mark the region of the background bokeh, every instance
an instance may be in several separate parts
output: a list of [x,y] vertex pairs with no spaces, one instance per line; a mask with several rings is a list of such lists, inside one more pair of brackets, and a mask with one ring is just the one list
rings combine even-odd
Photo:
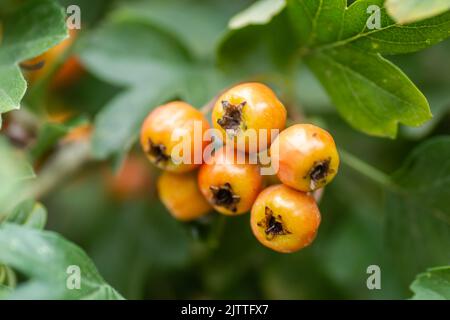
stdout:
[[[339,147],[386,174],[391,174],[400,168],[411,151],[423,142],[436,136],[450,134],[450,42],[446,41],[418,53],[388,57],[404,71],[428,98],[434,117],[426,125],[416,128],[400,126],[397,139],[371,137],[352,128],[341,118],[319,83],[302,63],[285,62],[283,52],[291,50],[292,42],[288,34],[278,31],[283,22],[283,12],[266,25],[249,26],[238,32],[229,30],[228,23],[234,15],[249,6],[253,1],[206,0],[96,1],[60,1],[61,5],[79,4],[82,14],[82,27],[71,49],[70,56],[77,56],[84,70],[75,82],[52,89],[48,79],[31,85],[24,100],[25,110],[43,110],[47,116],[38,118],[39,128],[50,125],[49,134],[53,134],[55,119],[67,113],[79,129],[80,123],[94,129],[80,130],[72,139],[91,139],[95,160],[89,159],[43,194],[40,200],[48,210],[47,229],[55,231],[84,249],[106,281],[128,299],[177,298],[250,299],[403,299],[412,296],[409,286],[416,274],[432,267],[448,262],[448,254],[439,248],[437,255],[421,256],[411,244],[403,243],[401,228],[392,233],[387,225],[393,221],[407,228],[414,216],[394,214],[397,199],[385,187],[344,160],[336,178],[325,190],[320,203],[322,223],[314,244],[298,253],[285,255],[272,252],[261,246],[251,234],[248,214],[225,219],[216,213],[192,223],[181,223],[173,219],[158,200],[154,186],[159,172],[152,167],[134,141],[136,129],[152,107],[173,99],[182,99],[198,107],[205,105],[224,88],[241,81],[253,80],[265,82],[276,91],[282,101],[304,121],[318,124],[332,133]],[[382,290],[368,290],[366,269],[369,265],[380,265],[382,274]],[[56,147],[36,149],[36,137],[23,148],[33,148],[37,159],[44,162]]]

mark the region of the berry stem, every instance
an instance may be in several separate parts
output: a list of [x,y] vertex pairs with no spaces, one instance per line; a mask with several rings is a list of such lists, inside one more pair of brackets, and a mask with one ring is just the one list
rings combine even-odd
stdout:
[[348,152],[340,148],[339,153],[343,162],[350,167],[369,178],[380,185],[387,188],[392,189],[395,187],[393,182],[389,175],[388,175],[376,168],[372,166]]

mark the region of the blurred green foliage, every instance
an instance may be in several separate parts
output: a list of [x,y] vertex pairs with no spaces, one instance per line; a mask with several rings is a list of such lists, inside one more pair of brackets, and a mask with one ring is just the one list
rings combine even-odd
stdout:
[[[257,5],[236,16],[255,1],[202,0],[108,1],[63,1],[60,5],[77,4],[81,7],[83,26],[73,50],[81,59],[86,71],[81,80],[71,87],[55,91],[31,87],[23,103],[24,112],[33,112],[37,119],[37,139],[21,150],[34,163],[44,160],[60,147],[60,139],[73,128],[72,123],[50,123],[45,112],[56,99],[79,118],[93,124],[92,149],[94,160],[82,166],[75,174],[67,177],[41,199],[48,212],[47,228],[62,235],[4,224],[0,228],[0,239],[18,236],[31,247],[35,241],[53,246],[57,258],[52,270],[59,278],[48,277],[47,261],[34,259],[33,252],[24,250],[20,256],[11,255],[6,240],[0,244],[0,260],[18,272],[19,283],[26,282],[15,297],[54,298],[88,298],[90,292],[83,292],[78,296],[66,296],[58,281],[64,277],[65,264],[86,264],[93,273],[94,288],[87,288],[101,295],[90,297],[140,299],[144,298],[309,299],[398,299],[412,297],[409,287],[415,275],[431,267],[450,264],[450,184],[450,94],[450,45],[448,40],[420,52],[389,57],[405,74],[375,53],[360,51],[351,46],[351,55],[341,56],[340,63],[359,68],[368,56],[398,73],[395,81],[408,82],[407,75],[419,89],[412,85],[403,94],[408,103],[426,113],[428,108],[418,89],[425,94],[434,118],[416,129],[401,125],[396,140],[370,136],[354,129],[343,118],[362,131],[392,136],[392,122],[386,127],[382,116],[360,128],[348,117],[356,108],[354,98],[343,99],[334,92],[341,80],[323,80],[323,56],[312,57],[313,62],[299,59],[296,55],[306,45],[297,43],[310,26],[306,25],[299,31],[292,27],[292,12],[280,9],[280,0]],[[175,221],[161,204],[151,189],[144,196],[123,200],[111,193],[104,171],[112,165],[119,171],[128,154],[141,154],[135,143],[142,119],[154,106],[173,99],[182,99],[200,108],[225,88],[237,82],[250,80],[261,81],[271,85],[290,110],[295,110],[308,122],[320,124],[333,134],[338,146],[376,168],[375,172],[391,183],[385,184],[344,160],[336,179],[326,189],[320,204],[322,222],[318,236],[313,245],[295,254],[281,255],[262,247],[251,234],[248,215],[225,219],[216,214],[185,224]],[[441,297],[448,297],[445,281],[435,286],[434,277],[449,279],[445,271],[430,279],[420,275],[412,287],[419,298],[420,286],[432,286]],[[379,265],[381,269],[381,290],[367,290],[368,265]],[[367,102],[358,107],[360,111],[371,105],[377,108],[378,90],[366,92],[363,83],[357,91]],[[1,150],[0,175],[15,179],[10,173],[14,161]],[[2,179],[0,183],[0,200],[20,192]],[[389,102],[388,120],[403,118],[405,114],[395,109],[400,104]],[[378,81],[377,70],[372,65],[365,70],[366,79]],[[333,37],[332,29],[315,39],[321,44]],[[19,1],[7,1],[8,5],[0,7],[0,12],[12,11]],[[0,147],[11,153],[12,148],[0,139]],[[48,284],[60,288],[50,296]],[[7,290],[0,280],[0,297]],[[388,87],[396,95],[401,87]],[[1,72],[0,83],[8,73]]]

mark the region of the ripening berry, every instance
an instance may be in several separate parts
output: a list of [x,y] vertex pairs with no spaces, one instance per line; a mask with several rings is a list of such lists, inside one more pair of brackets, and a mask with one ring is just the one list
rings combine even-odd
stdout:
[[58,70],[52,79],[51,86],[52,89],[56,89],[70,86],[80,79],[84,72],[84,69],[80,61],[79,57],[75,55],[70,55],[67,59]]
[[103,171],[104,179],[106,183],[107,189],[115,199],[122,201],[148,197],[149,192],[152,190],[152,182],[153,180],[151,171],[145,158],[131,154],[124,160],[124,162],[118,173],[114,175],[109,167]]
[[289,253],[297,251],[309,245],[315,238],[321,219],[319,210],[313,197],[303,192],[292,189],[282,184],[269,187],[260,193],[253,206],[251,212],[251,227],[254,235],[263,245],[276,251],[284,253]]
[[285,128],[286,116],[286,109],[270,88],[263,84],[259,83],[243,83],[232,88],[221,95],[216,102],[212,114],[212,119],[214,127],[220,130],[224,139],[223,140],[228,142],[233,141],[239,150],[252,153],[262,151],[266,149],[270,146],[272,136],[271,129],[276,129],[280,131]]
[[262,188],[262,178],[260,174],[259,167],[255,164],[248,164],[248,160],[239,162],[234,150],[230,151],[231,156],[227,156],[226,148],[223,147],[215,152],[210,162],[203,164],[200,169],[198,182],[201,191],[210,204],[219,212],[226,215],[233,215],[245,213],[250,210],[253,203]]
[[339,157],[334,140],[328,132],[316,126],[309,124],[298,124],[292,126],[281,132],[275,140],[271,147],[270,152],[272,163],[278,163],[279,167],[277,174],[282,183],[300,191],[308,192],[322,187],[329,183],[337,173],[339,164]]
[[77,37],[77,30],[72,28],[69,32],[69,38],[66,39],[37,57],[24,61],[21,65],[26,71],[26,76],[30,83],[34,83],[39,80],[47,76],[54,71],[56,72],[52,76],[50,86],[55,89],[68,86],[76,82],[81,76],[85,72],[77,55],[69,55],[64,62],[65,56]]
[[197,180],[197,172],[191,172],[178,174],[165,171],[158,179],[157,186],[158,193],[161,200],[172,216],[181,221],[190,221],[198,218],[213,210],[212,208],[208,203],[203,196],[198,187]]
[[[151,162],[161,169],[176,172],[185,172],[190,171],[198,167],[202,162],[204,149],[208,143],[202,139],[205,131],[209,129],[209,125],[206,119],[202,113],[187,103],[179,101],[175,101],[158,107],[149,114],[142,125],[140,139],[142,147],[148,158]],[[172,157],[173,153],[180,159],[176,159]],[[179,136],[175,138],[174,134]]]

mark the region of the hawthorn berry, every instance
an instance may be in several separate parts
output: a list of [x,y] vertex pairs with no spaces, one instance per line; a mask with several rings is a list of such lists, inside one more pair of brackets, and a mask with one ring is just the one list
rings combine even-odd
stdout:
[[[201,163],[204,148],[209,144],[202,139],[204,132],[210,128],[209,124],[202,113],[187,103],[179,101],[175,101],[158,107],[149,114],[142,125],[140,139],[142,147],[148,158],[151,162],[161,169],[176,172],[186,172],[197,168]],[[173,134],[176,130],[189,144],[190,150],[184,150],[188,148],[181,148],[179,155],[183,156],[185,152],[191,152],[187,160],[180,163],[175,163],[171,157],[173,149],[182,143],[180,139],[174,139]],[[195,135],[195,126],[200,125],[199,137]],[[195,157],[196,153],[200,158],[199,163],[195,163]]]
[[226,215],[235,215],[244,213],[250,210],[252,205],[258,194],[261,190],[263,181],[257,165],[245,163],[243,164],[237,163],[236,151],[234,149],[227,154],[227,147],[223,147],[217,150],[208,163],[203,164],[200,168],[198,179],[199,186],[202,193],[209,203],[219,212]]
[[[243,83],[228,90],[219,97],[214,106],[212,113],[212,119],[214,127],[222,133],[223,141],[234,142],[239,150],[252,153],[262,151],[269,147],[271,142],[272,136],[271,129],[275,129],[280,130],[284,129],[286,121],[286,109],[278,99],[273,91],[265,85],[260,83]],[[266,140],[266,144],[261,141],[262,146],[260,146],[260,132]],[[252,145],[250,139],[252,133],[256,135],[254,140],[256,143]],[[264,135],[261,129],[267,129]]]
[[259,242],[265,246],[276,251],[284,253],[289,253],[297,251],[311,244],[315,237],[320,224],[321,218],[319,210],[313,197],[304,192],[298,191],[281,184],[264,189],[257,198],[251,210],[251,226],[253,233]]
[[152,173],[148,165],[146,160],[142,157],[132,154],[130,154],[124,162],[120,170],[117,174],[113,174],[109,167],[104,169],[103,174],[107,189],[113,198],[122,201],[147,197],[149,192],[152,188]]
[[55,89],[69,86],[78,80],[84,72],[84,69],[77,55],[69,55],[65,61],[62,61],[68,51],[73,44],[77,36],[77,30],[72,28],[69,32],[69,37],[55,46],[51,48],[44,53],[34,58],[28,60],[21,63],[22,68],[26,70],[26,77],[32,84],[45,77],[56,68],[55,73],[50,84],[51,88]]
[[324,186],[330,182],[337,173],[339,164],[339,157],[334,140],[328,132],[316,126],[309,124],[297,124],[288,128],[280,133],[271,146],[270,152],[272,163],[276,162],[279,166],[277,174],[282,183],[300,191],[306,192],[315,190]]
[[190,221],[198,218],[210,212],[212,208],[203,196],[198,187],[197,180],[197,172],[191,172],[178,174],[164,171],[157,181],[157,191],[162,202],[174,218],[183,221]]

